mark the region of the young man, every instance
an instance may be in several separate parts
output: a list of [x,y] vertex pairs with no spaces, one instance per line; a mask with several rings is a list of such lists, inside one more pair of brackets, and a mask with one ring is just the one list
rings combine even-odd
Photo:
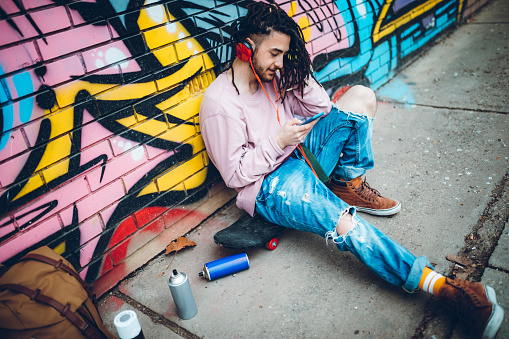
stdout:
[[[299,27],[284,11],[274,5],[255,3],[249,7],[247,15],[240,20],[232,36],[237,54],[229,68],[209,86],[202,101],[200,119],[202,134],[211,160],[218,169],[227,185],[238,190],[237,205],[252,215],[258,213],[271,222],[287,227],[314,233],[332,240],[341,251],[349,251],[386,281],[410,291],[420,289],[436,295],[466,321],[477,334],[493,339],[503,321],[503,310],[496,302],[495,291],[490,287],[477,283],[447,278],[435,272],[425,256],[417,257],[357,215],[357,210],[378,215],[393,215],[401,209],[397,201],[383,197],[362,180],[361,176],[374,165],[371,143],[372,124],[376,109],[376,96],[370,89],[357,85],[344,94],[333,106],[326,92],[311,75],[311,62]],[[326,185],[320,180],[296,146],[302,143],[312,152],[330,180]],[[304,125],[296,116],[311,117],[322,112],[327,113],[321,119]]]

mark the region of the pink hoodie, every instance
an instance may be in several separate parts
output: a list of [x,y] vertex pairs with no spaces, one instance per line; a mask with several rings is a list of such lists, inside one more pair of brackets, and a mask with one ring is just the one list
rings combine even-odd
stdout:
[[[201,103],[200,114],[200,123],[201,131],[210,159],[219,171],[227,186],[237,190],[237,206],[253,216],[255,211],[255,200],[263,180],[267,174],[275,170],[294,150],[296,146],[289,146],[282,150],[275,141],[274,136],[280,128],[274,108],[260,85],[255,95],[239,95],[224,71],[207,89]],[[304,98],[301,97],[300,91],[293,91],[288,93],[283,104],[279,103],[279,114],[282,126],[296,115],[307,117],[315,115],[323,111],[328,114],[333,106],[326,91],[312,78],[304,90]],[[272,83],[262,83],[275,106],[276,104],[276,94]]]

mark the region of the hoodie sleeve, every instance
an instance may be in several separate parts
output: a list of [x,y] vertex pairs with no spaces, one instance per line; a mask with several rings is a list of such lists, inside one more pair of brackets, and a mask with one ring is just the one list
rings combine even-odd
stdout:
[[[210,159],[219,171],[227,186],[233,188],[241,188],[255,182],[261,177],[275,169],[277,159],[286,153],[277,144],[273,136],[267,137],[257,146],[253,148],[249,147],[247,135],[247,127],[241,119],[235,118],[241,115],[240,109],[233,105],[219,104],[223,101],[206,95],[202,102],[200,110],[200,121],[201,131]],[[224,110],[228,106],[228,115]]]
[[322,112],[328,114],[332,108],[332,103],[326,91],[313,77],[309,77],[308,83],[305,86],[303,92],[298,88],[291,91],[291,99],[293,102],[292,106],[294,114],[306,117],[313,116]]

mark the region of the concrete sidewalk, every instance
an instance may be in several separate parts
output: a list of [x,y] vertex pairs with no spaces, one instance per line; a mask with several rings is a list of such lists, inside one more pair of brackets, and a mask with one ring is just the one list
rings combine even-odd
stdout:
[[[393,218],[379,218],[361,214],[367,220],[417,255],[426,255],[439,272],[449,275],[468,274],[471,279],[488,283],[496,290],[499,302],[506,312],[499,338],[509,338],[509,171],[509,1],[493,0],[470,21],[443,39],[377,92],[380,101],[374,132],[374,148],[377,164],[367,175],[367,181],[384,195],[402,201],[402,211]],[[239,252],[220,247],[213,242],[213,234],[244,216],[232,201],[186,237],[198,243],[196,247],[185,249],[177,254],[169,268],[173,255],[158,255],[100,299],[100,311],[108,328],[116,334],[113,317],[124,309],[136,310],[146,338],[261,338],[272,337],[295,338],[469,338],[468,334],[449,313],[445,312],[435,298],[423,293],[408,294],[377,277],[348,253],[339,252],[333,245],[326,246],[324,238],[286,229],[280,236],[280,246],[273,252],[260,248],[246,250],[252,267],[248,270],[210,282],[198,276],[205,263]],[[179,319],[166,281],[173,267],[188,274],[199,313],[189,321]],[[474,265],[464,265],[464,271],[446,258],[450,254],[473,260]]]

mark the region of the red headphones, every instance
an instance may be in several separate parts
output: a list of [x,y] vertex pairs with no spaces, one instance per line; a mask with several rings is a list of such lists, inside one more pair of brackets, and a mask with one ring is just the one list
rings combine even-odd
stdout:
[[241,42],[237,43],[236,47],[237,57],[242,61],[246,62],[250,60],[252,56],[252,46],[246,41]]

